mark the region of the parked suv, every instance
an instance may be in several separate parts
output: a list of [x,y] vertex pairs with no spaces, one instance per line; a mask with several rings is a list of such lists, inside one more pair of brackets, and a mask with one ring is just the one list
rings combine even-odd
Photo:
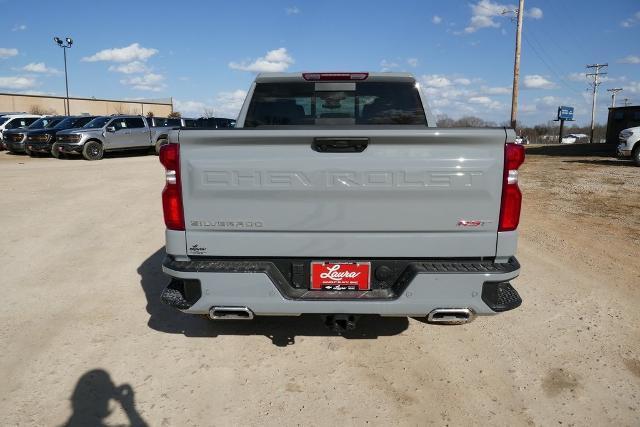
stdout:
[[8,130],[4,132],[4,136],[5,144],[8,150],[13,153],[26,153],[25,144],[27,132],[44,129],[55,126],[59,122],[65,118],[65,116],[44,116],[39,118],[38,118],[26,128],[20,128]]
[[26,132],[25,151],[28,155],[32,156],[38,153],[50,153],[55,157],[59,157],[59,152],[52,151],[52,147],[56,140],[57,133],[63,130],[80,128],[95,118],[95,116],[70,116],[62,119],[54,125],[41,129],[29,130]]
[[149,149],[161,145],[166,142],[169,129],[150,128],[145,117],[136,115],[118,115],[116,116],[103,116],[95,118],[82,128],[58,132],[57,139],[52,149],[60,154],[80,154],[87,160],[101,160],[105,152],[113,151],[141,149]]
[[0,150],[6,149],[6,145],[4,142],[4,132],[7,130],[14,129],[25,128],[41,117],[37,115],[21,114],[3,114],[0,118]]

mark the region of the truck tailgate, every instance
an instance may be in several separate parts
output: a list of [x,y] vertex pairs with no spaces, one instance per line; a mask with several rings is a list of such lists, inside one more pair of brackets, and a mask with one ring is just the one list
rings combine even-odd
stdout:
[[[316,130],[181,130],[179,136],[187,248],[188,255],[262,257],[495,257],[503,173],[505,129],[410,129]],[[367,138],[368,146],[361,152],[319,152],[311,149],[315,138]]]

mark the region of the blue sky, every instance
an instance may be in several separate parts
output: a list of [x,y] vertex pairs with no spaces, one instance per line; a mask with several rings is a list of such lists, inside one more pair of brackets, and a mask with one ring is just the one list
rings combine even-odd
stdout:
[[[200,115],[206,107],[220,115],[235,115],[256,71],[378,71],[385,70],[413,72],[419,79],[436,113],[457,117],[470,114],[501,123],[509,119],[515,26],[510,17],[500,12],[515,9],[516,1],[489,0],[411,1],[288,1],[128,2],[20,1],[0,0],[3,12],[0,47],[0,91],[64,94],[62,51],[52,41],[53,36],[72,37],[75,43],[69,52],[70,95],[105,98],[174,98],[175,108],[187,115]],[[640,103],[640,0],[595,1],[589,0],[526,0],[521,74],[520,121],[529,125],[553,119],[557,105],[575,105],[577,123],[587,123],[590,118],[590,97],[584,75],[586,63],[609,62],[608,74],[599,91],[598,121],[604,122],[610,100],[606,88],[624,87],[617,99],[630,98],[633,103]]]

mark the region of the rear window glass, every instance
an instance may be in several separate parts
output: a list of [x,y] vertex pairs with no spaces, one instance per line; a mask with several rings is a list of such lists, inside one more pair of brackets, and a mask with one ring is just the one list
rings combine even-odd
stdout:
[[261,83],[257,84],[245,120],[245,127],[301,125],[354,125],[361,124],[384,125],[426,125],[425,113],[417,89],[413,83],[360,82],[356,83]]

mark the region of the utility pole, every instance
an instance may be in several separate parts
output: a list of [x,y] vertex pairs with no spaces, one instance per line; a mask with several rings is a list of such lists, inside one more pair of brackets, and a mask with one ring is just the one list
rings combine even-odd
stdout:
[[524,10],[524,0],[519,0],[519,6],[517,12],[517,21],[516,40],[514,64],[512,96],[511,115],[511,126],[515,131],[517,119],[518,98],[519,90],[519,82],[520,64],[521,48],[522,30]]
[[630,99],[628,98],[624,98],[623,101],[624,101],[624,105],[625,107],[629,105],[629,103]]
[[601,69],[605,69],[609,65],[606,63],[604,64],[592,64],[586,66],[587,70],[593,69],[594,72],[586,74],[586,78],[593,77],[591,84],[593,92],[592,93],[592,109],[591,116],[590,139],[590,143],[594,143],[595,110],[596,108],[597,91],[598,87],[601,83],[599,80],[599,76],[608,74],[606,72],[602,72]]
[[611,109],[615,107],[615,102],[616,94],[624,89],[620,88],[610,88],[612,89],[607,89],[607,91],[612,93],[611,97],[612,99]]

